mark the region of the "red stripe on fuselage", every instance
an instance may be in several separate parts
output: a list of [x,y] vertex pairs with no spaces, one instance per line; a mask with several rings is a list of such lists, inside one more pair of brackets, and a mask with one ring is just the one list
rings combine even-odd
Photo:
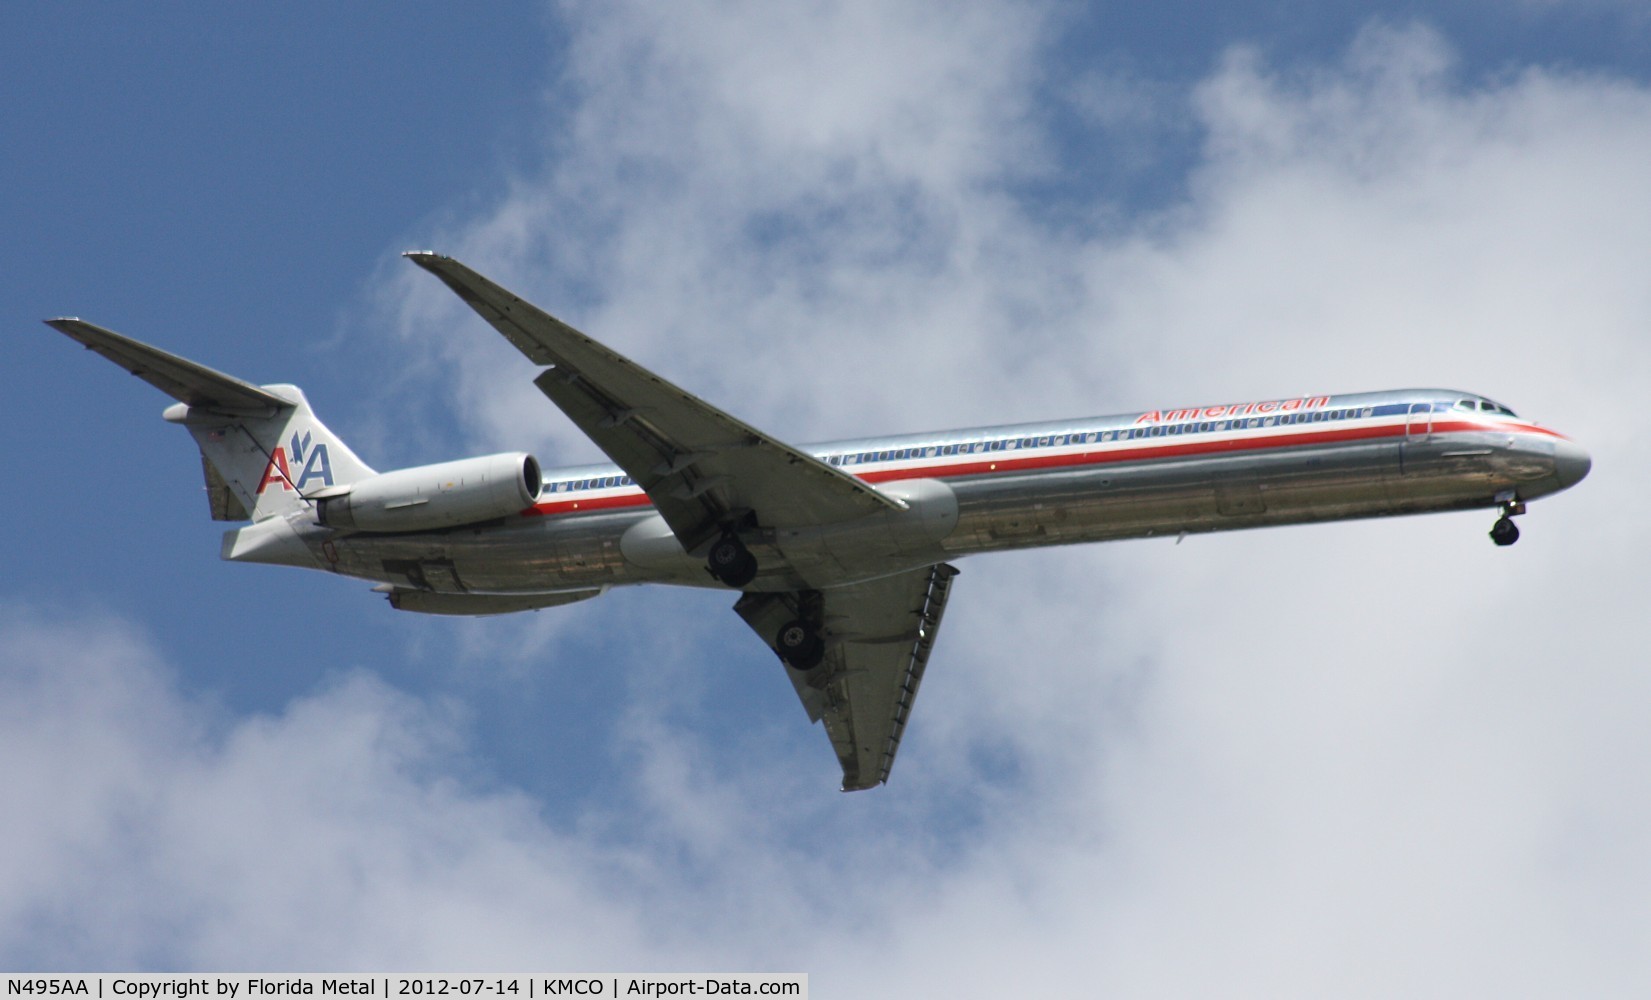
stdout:
[[639,492],[603,497],[593,497],[580,500],[541,502],[521,512],[523,516],[542,516],[578,512],[602,511],[641,506],[650,506],[652,502],[646,494]]
[[[1177,458],[1306,446],[1406,436],[1407,428],[1399,424],[1259,435],[1230,439],[1137,445],[1134,441],[1105,443],[1117,446],[1102,450],[1053,455],[1013,457],[1017,452],[995,452],[985,457],[969,456],[969,460],[940,465],[873,470],[850,474],[871,484],[917,478],[941,479]],[[561,501],[542,502],[521,512],[525,516],[545,516],[572,513],[601,512],[652,505],[647,495],[639,490],[630,493]],[[1431,434],[1510,431],[1536,433],[1564,439],[1564,435],[1536,425],[1486,424],[1468,421],[1433,422]]]

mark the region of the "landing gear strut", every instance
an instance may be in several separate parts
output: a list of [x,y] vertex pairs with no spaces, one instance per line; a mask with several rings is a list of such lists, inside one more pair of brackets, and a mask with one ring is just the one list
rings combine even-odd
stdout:
[[1510,496],[1500,497],[1502,513],[1489,533],[1491,539],[1498,546],[1508,546],[1514,544],[1520,537],[1520,531],[1511,518],[1525,512],[1525,505]]
[[743,588],[755,578],[758,568],[756,559],[735,534],[724,535],[713,543],[707,554],[707,569],[719,582],[736,589]]

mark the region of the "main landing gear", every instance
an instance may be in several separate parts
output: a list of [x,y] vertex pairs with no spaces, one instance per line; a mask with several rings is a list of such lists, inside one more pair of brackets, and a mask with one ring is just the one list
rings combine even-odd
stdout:
[[1502,513],[1489,532],[1490,537],[1497,546],[1510,546],[1520,538],[1520,531],[1511,518],[1525,512],[1525,504],[1518,501],[1511,495],[1497,497],[1501,504]]
[[713,577],[725,585],[740,590],[755,578],[758,568],[756,559],[736,535],[728,532],[713,543],[707,554],[707,568]]
[[800,671],[807,671],[818,665],[824,659],[825,643],[816,628],[805,620],[798,619],[787,623],[776,634],[774,645],[777,653],[789,666]]
[[795,617],[783,624],[774,635],[773,644],[776,653],[789,668],[803,672],[808,672],[819,666],[825,657],[828,646],[823,635],[824,605],[823,595],[818,590],[801,590],[783,598],[786,606]]

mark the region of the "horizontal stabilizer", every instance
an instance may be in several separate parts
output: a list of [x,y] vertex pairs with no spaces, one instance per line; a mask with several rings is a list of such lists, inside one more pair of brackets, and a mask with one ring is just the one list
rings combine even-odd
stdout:
[[228,413],[270,415],[293,407],[292,403],[257,386],[76,318],[56,318],[44,322],[176,399],[192,407]]

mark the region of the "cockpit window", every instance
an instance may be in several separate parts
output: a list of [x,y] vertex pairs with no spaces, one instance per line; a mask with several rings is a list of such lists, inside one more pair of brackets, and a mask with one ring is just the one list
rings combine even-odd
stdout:
[[1481,398],[1462,399],[1457,400],[1454,405],[1454,409],[1476,412],[1493,413],[1511,417],[1517,416],[1511,409],[1499,403],[1480,397]]

